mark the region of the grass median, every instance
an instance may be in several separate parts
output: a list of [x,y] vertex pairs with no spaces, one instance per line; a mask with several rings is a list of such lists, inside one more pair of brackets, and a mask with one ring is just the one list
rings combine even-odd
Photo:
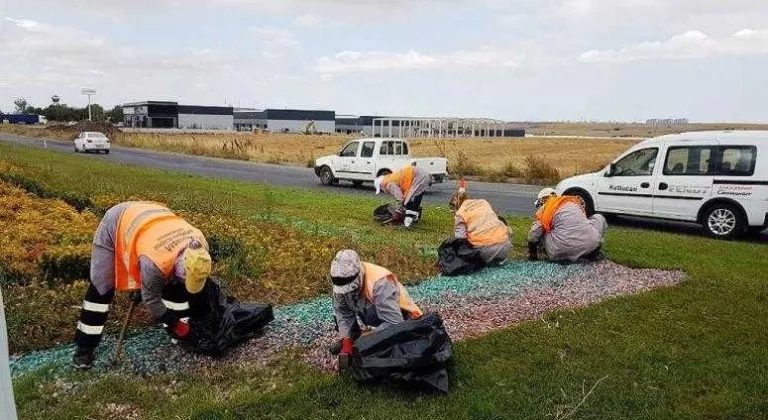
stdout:
[[[627,266],[685,270],[689,279],[678,287],[618,298],[583,309],[555,311],[540,319],[457,344],[456,362],[452,369],[453,390],[447,398],[401,392],[389,387],[363,387],[303,364],[299,355],[290,353],[268,366],[246,364],[191,374],[162,374],[146,378],[115,373],[103,377],[88,373],[40,373],[15,380],[17,401],[23,418],[81,417],[152,418],[389,418],[400,416],[415,418],[763,418],[768,409],[767,300],[765,244],[715,241],[699,237],[624,228],[610,229],[605,247],[609,258]],[[301,264],[302,239],[320,237],[324,246],[357,246],[373,254],[392,244],[392,264],[399,264],[405,281],[417,280],[430,250],[452,230],[449,211],[429,206],[427,219],[413,232],[394,231],[375,225],[369,213],[382,199],[224,181],[100,162],[75,156],[27,148],[0,145],[1,173],[15,183],[64,201],[80,202],[95,215],[114,202],[128,198],[157,199],[222,233],[260,236],[259,226],[296,232],[297,240],[279,256],[287,262],[279,268],[300,280],[305,273],[326,270],[317,264],[326,254]],[[517,250],[522,250],[527,217],[511,217]],[[218,218],[236,224],[230,230],[211,220]],[[278,237],[264,249],[278,249]]]

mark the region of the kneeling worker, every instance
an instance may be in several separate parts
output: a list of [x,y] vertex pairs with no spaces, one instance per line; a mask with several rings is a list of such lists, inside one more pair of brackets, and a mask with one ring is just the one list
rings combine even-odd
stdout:
[[[331,349],[332,354],[340,350],[339,359],[341,369],[346,368],[349,357],[352,353],[354,339],[358,338],[362,330],[373,328],[381,329],[398,324],[407,319],[418,319],[424,314],[413,301],[395,275],[385,268],[369,263],[361,261],[355,250],[347,249],[338,252],[331,264],[330,274],[333,285],[333,299],[334,313],[340,337],[340,348]],[[360,325],[357,320],[364,324]]]
[[459,189],[450,198],[449,205],[455,216],[455,223],[454,234],[456,238],[465,238],[473,248],[477,250],[480,258],[488,265],[500,264],[505,261],[511,249],[511,232],[507,225],[500,219],[486,200],[480,199],[468,199],[463,179],[461,179]]
[[140,291],[142,300],[147,306],[153,320],[164,325],[173,338],[183,340],[189,335],[189,325],[186,321],[189,315],[188,297],[201,291],[211,271],[211,258],[207,250],[208,246],[202,232],[160,204],[148,202],[125,202],[108,209],[94,236],[90,272],[90,282],[83,304],[75,336],[76,351],[73,357],[73,367],[81,369],[91,368],[94,358],[94,352],[100,341],[115,291]]
[[574,196],[557,196],[553,188],[544,188],[538,195],[536,206],[535,220],[528,234],[529,260],[538,260],[537,249],[542,244],[550,261],[567,261],[574,262],[580,259],[595,260],[601,257],[601,244],[607,225],[605,218],[598,214],[587,217],[582,199]]
[[374,183],[376,190],[376,194],[379,194],[382,190],[394,196],[398,202],[399,209],[394,218],[396,222],[403,221],[404,227],[409,227],[421,217],[419,211],[423,196],[429,186],[431,177],[428,172],[415,166],[409,166],[399,171],[388,175],[379,176]]

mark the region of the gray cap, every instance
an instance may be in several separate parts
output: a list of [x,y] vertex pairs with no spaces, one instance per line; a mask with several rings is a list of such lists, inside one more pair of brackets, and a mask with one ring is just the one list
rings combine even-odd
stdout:
[[350,249],[346,249],[338,252],[331,264],[330,274],[333,284],[333,289],[334,293],[341,294],[349,293],[359,288],[360,281],[361,263],[359,256],[356,251]]

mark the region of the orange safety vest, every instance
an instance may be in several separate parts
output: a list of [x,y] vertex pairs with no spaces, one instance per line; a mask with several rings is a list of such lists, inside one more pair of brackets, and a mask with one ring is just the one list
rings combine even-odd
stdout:
[[502,243],[509,240],[509,232],[507,226],[500,220],[493,210],[490,204],[486,200],[478,199],[473,200],[465,200],[457,212],[457,215],[461,217],[467,226],[467,239],[473,246],[480,247]]
[[377,281],[381,280],[390,281],[396,284],[399,290],[399,305],[402,311],[409,313],[412,319],[420,318],[423,314],[422,310],[414,303],[401,283],[397,279],[395,275],[385,268],[370,263],[362,262],[364,270],[363,285],[364,297],[370,302],[374,303],[373,298],[373,289]]
[[391,183],[395,183],[399,186],[405,198],[408,193],[412,185],[413,181],[415,168],[413,166],[409,166],[399,171],[385,176],[382,181],[382,186],[386,191]]
[[132,202],[124,211],[119,219],[115,244],[115,290],[120,291],[131,291],[140,290],[142,281],[140,274],[139,261],[139,255],[150,259],[160,270],[167,280],[171,277],[176,259],[192,240],[199,240],[207,250],[208,245],[201,231],[194,227],[178,216],[165,206],[150,202]]
[[540,222],[544,229],[545,233],[551,232],[553,219],[558,210],[564,205],[568,203],[572,203],[577,204],[582,211],[581,200],[579,197],[571,196],[563,196],[555,198],[549,198],[542,208],[539,209],[536,213],[536,220]]

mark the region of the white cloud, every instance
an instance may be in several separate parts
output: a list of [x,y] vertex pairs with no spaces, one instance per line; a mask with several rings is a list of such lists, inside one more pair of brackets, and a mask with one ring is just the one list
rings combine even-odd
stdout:
[[665,41],[651,41],[615,50],[592,50],[582,53],[578,59],[583,62],[617,62],[660,59],[686,59],[703,58],[721,55],[744,55],[768,53],[768,30],[743,29],[724,39],[716,39],[698,30],[691,30],[679,35],[674,36]]
[[247,30],[252,36],[262,44],[263,48],[260,55],[269,60],[277,60],[283,58],[288,51],[300,45],[292,31],[286,29],[273,27],[252,27]]
[[323,57],[317,60],[315,70],[322,73],[397,70],[416,70],[440,68],[449,68],[453,66],[478,67],[514,67],[519,64],[515,55],[507,51],[491,48],[483,48],[475,50],[459,51],[435,55],[422,53],[412,50],[405,52],[368,51],[366,52],[344,51],[329,57]]

